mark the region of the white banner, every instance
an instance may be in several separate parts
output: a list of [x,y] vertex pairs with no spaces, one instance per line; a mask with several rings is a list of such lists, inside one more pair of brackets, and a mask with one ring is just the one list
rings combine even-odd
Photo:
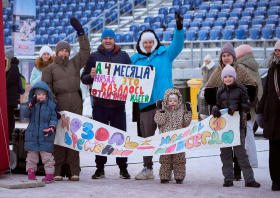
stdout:
[[161,155],[172,154],[197,150],[206,149],[229,147],[240,145],[240,130],[239,132],[240,119],[239,112],[235,112],[233,116],[227,115],[227,110],[223,110],[221,118],[214,118],[210,116],[204,120],[194,125],[184,128],[146,138],[138,137],[136,131],[132,132],[126,132],[85,117],[65,111],[60,112],[63,117],[58,122],[54,144],[70,148],[74,150],[98,155],[119,157],[120,156],[142,156]]
[[124,64],[114,63],[96,62],[96,75],[92,87],[92,95],[98,97],[108,99],[126,101],[136,102],[143,103],[148,103],[150,99],[152,91],[155,74],[155,67],[152,71],[149,66],[140,66],[130,65]]

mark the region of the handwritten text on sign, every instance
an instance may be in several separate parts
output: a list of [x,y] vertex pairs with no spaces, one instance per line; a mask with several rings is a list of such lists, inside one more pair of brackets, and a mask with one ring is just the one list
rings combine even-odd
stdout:
[[152,91],[155,73],[155,67],[152,71],[149,66],[138,66],[122,64],[114,63],[97,62],[96,67],[96,76],[95,76],[92,88],[92,95],[98,97],[108,99],[145,103],[149,102]]
[[240,119],[238,111],[232,116],[228,115],[226,111],[222,112],[223,114],[221,118],[214,118],[210,116],[204,120],[194,125],[181,129],[156,135],[148,138],[143,138],[138,136],[136,131],[129,133],[76,114],[65,111],[61,111],[62,119],[59,120],[55,139],[55,144],[73,149],[78,151],[107,156],[140,156],[161,155],[172,154],[196,150],[229,147],[240,145],[239,119]]

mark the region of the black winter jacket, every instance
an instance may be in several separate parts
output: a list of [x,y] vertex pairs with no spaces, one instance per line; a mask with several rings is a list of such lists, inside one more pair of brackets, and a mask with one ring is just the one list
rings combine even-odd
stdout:
[[16,108],[18,106],[18,102],[19,96],[18,89],[19,77],[20,77],[18,65],[19,64],[19,60],[15,57],[11,60],[11,67],[6,73],[6,81],[7,99],[7,106],[12,106]]
[[264,88],[264,92],[259,104],[257,111],[257,114],[263,114],[264,124],[263,134],[264,138],[273,139],[275,140],[280,139],[280,101],[276,93],[276,91],[274,81],[274,72],[276,67],[277,69],[277,81],[279,86],[280,84],[280,64],[276,64],[272,65],[269,65],[270,68],[269,68],[266,81]]
[[[96,66],[96,62],[109,62],[116,63],[131,64],[131,61],[129,56],[125,51],[121,51],[121,49],[119,46],[115,45],[114,50],[111,56],[109,57],[106,52],[102,45],[98,46],[98,50],[90,54],[90,56],[85,66],[81,76],[81,80],[83,84],[90,85],[93,83],[93,78],[91,78],[90,73],[92,68]],[[113,100],[100,98],[93,96],[93,103],[94,105],[103,106],[116,106],[114,107],[126,105],[124,101]]]
[[243,116],[244,111],[246,113],[250,111],[251,105],[247,91],[246,87],[243,84],[234,82],[234,83],[228,86],[224,85],[218,89],[216,96],[217,101],[217,105],[219,109],[223,109],[228,108],[233,105],[238,104],[239,108],[240,120],[240,129],[245,129],[244,114]]

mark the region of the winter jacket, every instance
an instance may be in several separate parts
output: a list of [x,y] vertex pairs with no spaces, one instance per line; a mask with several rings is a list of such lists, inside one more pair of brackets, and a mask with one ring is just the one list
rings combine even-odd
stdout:
[[[90,54],[90,56],[84,68],[81,77],[82,84],[91,85],[93,84],[93,79],[90,75],[91,69],[96,67],[96,62],[110,62],[114,63],[131,64],[131,61],[129,56],[125,51],[121,51],[121,49],[119,46],[115,45],[114,50],[109,58],[103,46],[101,44],[96,51]],[[125,101],[123,101],[113,100],[100,98],[93,96],[93,103],[94,105],[105,106],[114,106],[116,107],[125,105]]]
[[[258,71],[259,69],[259,65],[256,61],[252,53],[248,55],[242,56],[241,58],[237,59],[237,64],[245,67],[254,78],[254,79],[258,86],[258,100],[260,100],[263,94],[262,82]],[[256,108],[252,107],[250,111],[251,119],[253,121],[257,120],[256,119]]]
[[263,95],[261,99],[257,110],[257,114],[263,114],[264,124],[263,134],[264,138],[273,139],[275,140],[280,139],[280,101],[276,93],[276,91],[274,81],[274,72],[277,67],[277,78],[278,86],[280,83],[280,61],[279,59],[278,63],[269,63],[268,68],[269,68],[267,76]]
[[[184,126],[188,126],[191,122],[192,118],[192,113],[191,111],[183,110],[179,107],[182,103],[182,96],[179,91],[180,90],[174,89],[167,89],[164,96],[164,100],[162,104],[164,112],[162,114],[159,109],[158,111],[157,109],[154,119],[156,123],[160,126],[159,129],[159,133],[162,133],[171,131],[183,128]],[[172,107],[168,105],[168,99],[170,94],[177,94],[178,96],[178,103],[175,107],[173,110]]]
[[[155,49],[149,56],[138,53],[133,55],[131,59],[133,65],[145,66],[152,65],[155,69],[155,77],[153,86],[152,93],[149,103],[139,103],[140,110],[151,105],[154,105],[159,98],[163,100],[165,91],[170,88],[173,88],[172,77],[172,63],[175,58],[179,55],[183,48],[184,44],[184,29],[180,30],[176,28],[174,34],[173,40],[169,46],[166,47],[160,43],[160,47]],[[156,38],[157,38],[156,34],[153,32]],[[141,39],[141,34],[140,37]]]
[[[201,87],[205,86],[205,85],[214,71],[218,66],[216,66],[214,61],[213,60],[208,64],[210,65],[205,65],[205,63],[202,67],[202,74],[203,78],[202,82]],[[207,67],[211,67],[210,69]]]
[[33,86],[38,82],[42,81],[41,80],[42,74],[42,72],[45,68],[46,67],[50,64],[54,62],[55,58],[53,57],[52,57],[46,62],[44,62],[39,56],[35,61],[35,66],[32,71],[30,79],[30,85]]
[[245,113],[249,112],[251,107],[251,103],[250,103],[246,87],[243,84],[234,82],[233,84],[229,85],[228,86],[224,84],[223,86],[218,89],[216,96],[217,102],[217,106],[219,109],[223,109],[228,108],[233,105],[238,104],[239,108],[240,120],[240,129],[244,129],[245,127],[244,117],[243,113],[245,112]]
[[89,57],[90,53],[90,44],[86,34],[79,36],[79,41],[80,51],[74,57],[69,60],[69,58],[62,59],[61,57],[57,56],[55,58],[55,62],[49,65],[43,70],[42,77],[42,81],[46,82],[53,94],[54,102],[56,103],[58,102],[57,97],[58,94],[63,94],[64,100],[63,102],[70,102],[70,100],[81,100],[81,96],[80,98],[75,97],[71,97],[72,93],[76,95],[76,94],[80,89],[80,70],[86,63]]
[[[30,121],[28,126],[25,132],[25,142],[24,144],[25,150],[53,152],[54,142],[54,134],[47,137],[44,136],[45,132],[43,132],[44,129],[48,129],[50,125],[57,126],[57,117],[56,113],[54,109],[56,105],[53,101],[53,97],[52,93],[50,89],[45,82],[39,82],[33,86],[30,91],[28,97],[29,99],[25,106],[22,110],[23,117],[29,117]],[[32,110],[29,110],[28,107],[32,100],[36,88],[41,88],[46,90],[48,94],[48,98],[41,103],[37,104]]]
[[18,89],[19,79],[20,75],[18,66],[19,62],[19,61],[15,56],[12,60],[11,58],[11,65],[10,69],[6,72],[6,80],[7,106],[12,106],[16,108],[18,107],[18,102],[19,96]]

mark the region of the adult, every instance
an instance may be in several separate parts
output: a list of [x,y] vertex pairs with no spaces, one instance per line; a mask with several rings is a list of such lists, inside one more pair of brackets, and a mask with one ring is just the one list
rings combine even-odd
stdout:
[[43,46],[40,51],[40,54],[38,58],[36,58],[35,62],[35,66],[32,71],[30,79],[30,85],[33,86],[38,82],[40,82],[42,77],[42,73],[45,68],[49,65],[54,62],[55,58],[54,59],[53,54],[51,48],[48,46]]
[[258,161],[256,147],[254,135],[253,128],[256,118],[256,108],[257,100],[261,98],[263,93],[262,82],[259,73],[259,65],[256,61],[254,56],[252,53],[252,48],[248,45],[240,45],[236,50],[237,64],[245,67],[254,78],[258,86],[257,94],[258,94],[254,102],[247,117],[247,124],[246,129],[247,127],[245,142],[245,146],[250,163],[251,167],[256,168],[258,167]]
[[204,63],[202,67],[202,74],[203,78],[202,82],[201,87],[204,87],[207,82],[214,71],[218,66],[216,66],[214,60],[212,60],[212,58],[210,54],[209,55],[208,53],[204,59]]
[[269,163],[270,175],[272,182],[272,191],[280,191],[280,160],[279,156],[280,146],[280,113],[279,115],[280,109],[280,94],[278,85],[280,84],[280,39],[275,43],[274,52],[270,56],[268,66],[269,69],[268,72],[263,95],[260,101],[257,111],[257,117],[256,119],[260,127],[263,128],[263,134],[264,138],[269,138]]
[[[184,45],[184,38],[183,19],[180,15],[180,12],[177,13],[179,14],[175,13],[177,27],[174,32],[174,36],[171,44],[167,47],[161,44],[157,36],[153,30],[149,29],[143,31],[140,35],[136,48],[138,53],[133,55],[131,58],[133,65],[150,66],[155,69],[155,76],[152,93],[149,103],[139,103],[140,113],[140,126],[141,136],[145,138],[154,135],[157,125],[154,120],[154,117],[157,109],[156,106],[156,101],[160,99],[163,100],[165,91],[170,88],[173,88],[172,77],[172,64],[173,60],[177,57],[182,50]],[[153,175],[153,167],[152,156],[143,156],[144,166],[143,170],[134,178],[139,180],[148,179],[152,179],[156,176]],[[133,111],[134,115],[132,116],[137,116],[137,112]]]
[[[121,50],[119,46],[115,44],[115,34],[113,30],[109,29],[105,29],[102,33],[101,38],[101,44],[95,52],[91,53],[89,58],[84,68],[83,72],[81,76],[82,83],[87,85],[91,85],[96,74],[96,62],[108,62],[124,64],[132,64],[129,56],[126,52]],[[108,125],[112,126],[121,130],[126,131],[126,121],[125,102],[121,101],[99,98],[92,95],[93,101],[92,119]],[[107,163],[107,156],[102,156],[96,155],[95,158],[96,166],[97,168],[95,172],[92,176],[92,179],[106,178],[105,177],[104,165]],[[120,169],[120,177],[124,179],[130,179],[130,176],[127,170],[127,157],[117,157],[116,162]]]
[[[57,109],[64,110],[78,114],[82,116],[83,107],[82,100],[81,96],[79,92],[80,88],[80,70],[86,63],[90,54],[90,47],[89,40],[84,32],[83,28],[76,18],[72,18],[70,21],[71,24],[77,32],[79,39],[80,51],[73,58],[69,59],[71,51],[71,47],[69,43],[62,41],[58,42],[55,49],[56,56],[55,58],[55,62],[51,64],[43,70],[42,81],[46,82],[50,88],[53,94],[54,101],[57,105]],[[79,181],[80,165],[79,152],[68,148],[57,145],[54,145],[54,151],[53,153],[56,164],[55,165],[55,170],[54,177],[55,181],[61,181],[65,175],[72,181]]]
[[18,86],[20,75],[18,66],[19,62],[19,60],[15,57],[14,56],[14,52],[13,48],[11,48],[5,51],[5,64],[6,80],[7,100],[7,105],[8,121],[9,141],[10,145],[12,142],[12,134],[15,127],[14,109],[18,107],[18,101],[19,95],[18,90]]

